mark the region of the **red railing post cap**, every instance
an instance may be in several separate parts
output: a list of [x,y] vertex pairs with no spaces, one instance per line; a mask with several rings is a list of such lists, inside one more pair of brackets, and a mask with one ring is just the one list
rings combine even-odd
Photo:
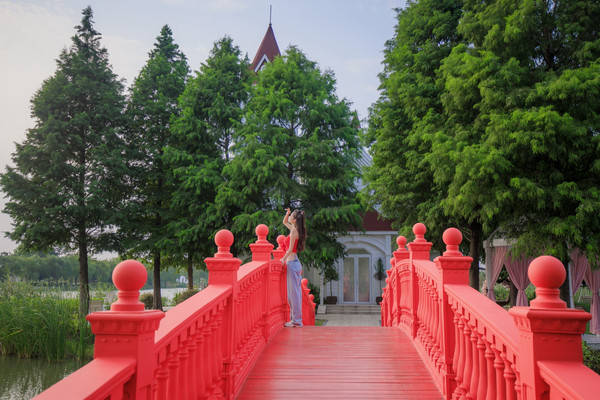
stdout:
[[112,279],[115,286],[119,291],[138,291],[145,285],[147,278],[147,271],[143,264],[135,260],[125,260],[118,264],[113,271],[112,275]]
[[278,244],[279,248],[283,248],[285,241],[285,236],[283,235],[278,235],[276,239],[276,240]]
[[562,308],[566,307],[566,303],[559,298],[559,289],[565,280],[566,276],[566,271],[561,261],[552,256],[539,256],[530,263],[528,270],[528,276],[533,285],[536,287],[536,298],[531,301],[532,308]]
[[442,237],[443,241],[446,245],[446,251],[442,254],[445,256],[462,256],[462,254],[459,250],[459,246],[462,241],[462,233],[456,228],[447,228],[444,232]]
[[230,231],[226,229],[221,229],[215,236],[215,243],[217,246],[218,250],[215,256],[219,258],[232,257],[232,255],[230,252],[230,248],[234,241],[234,236]]
[[531,282],[538,288],[545,288],[558,289],[563,283],[566,277],[566,271],[561,261],[552,256],[541,256],[534,259],[530,264],[528,270],[528,276]]
[[426,226],[422,223],[416,223],[413,227],[413,232],[415,235],[415,240],[416,242],[425,241],[424,234],[425,236],[426,230]]
[[405,249],[405,248],[407,241],[406,237],[400,235],[396,238],[396,242],[399,249]]
[[258,242],[266,242],[266,238],[269,232],[269,229],[267,225],[263,224],[260,224],[256,227],[255,232],[258,238]]
[[118,299],[111,306],[111,311],[144,311],[144,304],[139,301],[139,290],[145,285],[147,278],[147,272],[145,267],[139,262],[135,260],[125,260],[118,264],[113,271],[112,278],[114,284],[118,290]]

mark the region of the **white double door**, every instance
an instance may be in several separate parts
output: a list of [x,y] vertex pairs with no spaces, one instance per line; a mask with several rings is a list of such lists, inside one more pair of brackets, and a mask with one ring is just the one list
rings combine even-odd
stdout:
[[343,286],[342,303],[370,303],[371,273],[371,257],[367,255],[348,255],[343,262],[342,280]]

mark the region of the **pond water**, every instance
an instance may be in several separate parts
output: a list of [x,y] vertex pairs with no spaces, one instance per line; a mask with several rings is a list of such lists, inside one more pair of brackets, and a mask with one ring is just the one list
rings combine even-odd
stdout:
[[0,357],[0,400],[25,400],[30,399],[71,373],[81,367],[83,363],[74,360],[55,362],[49,362],[45,360],[33,359],[20,359],[12,357]]

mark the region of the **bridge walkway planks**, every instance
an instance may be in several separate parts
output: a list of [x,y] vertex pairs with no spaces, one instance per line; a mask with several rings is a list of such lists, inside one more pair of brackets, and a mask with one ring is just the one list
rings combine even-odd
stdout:
[[442,397],[408,337],[397,328],[371,327],[346,327],[309,326],[301,328],[284,328],[271,342],[260,357],[242,389],[239,400],[304,399],[320,400],[335,399],[399,399],[438,400]]

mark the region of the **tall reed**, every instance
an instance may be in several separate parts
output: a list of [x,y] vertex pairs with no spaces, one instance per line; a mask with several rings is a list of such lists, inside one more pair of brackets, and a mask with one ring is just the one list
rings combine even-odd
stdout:
[[78,312],[78,300],[74,298],[68,298],[60,288],[47,286],[41,287],[36,287],[27,282],[16,282],[4,279],[0,284],[0,353],[4,355],[14,355],[24,358],[42,357],[51,360],[59,360],[67,357],[86,358],[86,349],[92,344],[92,335],[86,320],[79,319]]

